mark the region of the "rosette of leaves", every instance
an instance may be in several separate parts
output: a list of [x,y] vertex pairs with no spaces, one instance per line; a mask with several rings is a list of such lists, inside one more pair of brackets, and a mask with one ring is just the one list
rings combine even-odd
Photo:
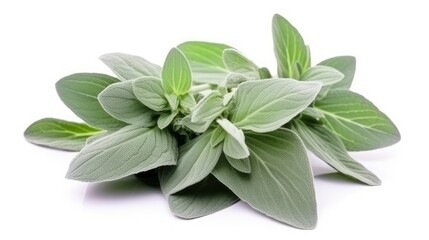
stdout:
[[58,81],[56,87],[61,100],[86,123],[77,123],[50,118],[40,120],[29,126],[25,133],[27,140],[36,144],[66,150],[81,151],[72,161],[66,176],[71,179],[87,182],[113,181],[130,175],[152,173],[165,195],[174,214],[183,218],[195,218],[210,214],[225,208],[240,200],[270,217],[298,228],[313,229],[317,221],[316,201],[312,173],[306,150],[309,150],[343,175],[369,185],[377,185],[381,183],[377,176],[349,155],[347,151],[365,151],[388,146],[400,141],[400,134],[391,120],[364,97],[349,90],[355,73],[355,58],[350,56],[333,57],[312,67],[310,52],[297,30],[281,16],[275,15],[273,19],[274,50],[278,65],[277,76],[272,76],[267,68],[259,67],[236,49],[224,44],[204,42],[185,42],[172,49],[167,56],[162,68],[140,57],[119,53],[105,54],[100,59],[115,73],[116,77],[95,73],[83,73],[73,74]]

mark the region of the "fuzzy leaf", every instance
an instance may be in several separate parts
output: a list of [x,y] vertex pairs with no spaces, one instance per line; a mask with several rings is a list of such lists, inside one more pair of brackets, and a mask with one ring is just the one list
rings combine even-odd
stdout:
[[358,94],[348,90],[337,90],[331,89],[328,95],[320,101],[317,101],[315,106],[323,112],[326,125],[340,137],[348,151],[362,151],[380,148],[392,145],[400,140],[400,133],[392,121],[373,104],[369,100]]
[[184,94],[188,93],[191,87],[192,81],[191,72],[189,64],[183,53],[177,48],[172,48],[168,54],[164,63],[162,71],[162,82],[164,89],[167,94],[174,94],[178,96],[184,95]]
[[304,71],[311,66],[311,61],[309,52],[301,36],[295,27],[294,27],[284,18],[276,13],[273,18],[272,24],[272,28],[274,44],[274,49],[277,61],[278,67],[278,76],[283,78],[287,78],[300,79],[300,72],[296,69],[297,63],[303,72]]
[[319,124],[307,124],[299,120],[293,122],[292,128],[300,137],[304,142],[307,148],[317,156],[338,171],[345,175],[353,178],[369,185],[380,185],[381,183],[380,179],[373,173],[367,169],[361,164],[350,157],[344,145],[341,141],[338,136],[325,127]]
[[111,53],[100,56],[100,60],[106,65],[122,80],[129,80],[136,79],[143,76],[152,76],[160,78],[161,72],[161,67],[148,61],[141,57],[133,55],[121,53]]
[[167,100],[164,95],[165,94],[162,85],[161,79],[153,77],[143,77],[133,81],[133,90],[136,97],[139,101],[149,108],[157,112],[165,111],[169,109],[169,105]]
[[225,137],[223,146],[223,150],[226,155],[231,157],[233,158],[240,159],[247,158],[249,155],[249,151],[247,145],[246,147],[244,132],[240,129],[239,129],[233,124],[228,120],[223,118],[224,119],[218,119],[217,122],[227,133]]
[[244,82],[239,85],[236,95],[236,111],[232,114],[231,121],[236,126],[244,130],[250,130],[256,132],[268,132],[276,130],[289,121],[307,107],[315,98],[321,88],[321,84],[316,82],[306,82],[287,79],[270,79],[262,81],[258,80]]
[[318,64],[318,65],[327,66],[334,68],[343,73],[344,77],[341,81],[333,85],[332,88],[347,89],[349,89],[352,83],[355,73],[356,65],[356,61],[355,57],[351,56],[340,56],[336,57],[325,60]]
[[229,71],[243,74],[247,79],[251,80],[258,79],[260,78],[258,69],[259,70],[258,66],[239,52],[237,50],[233,49],[229,48],[231,49],[224,49],[222,58],[225,66]]
[[66,106],[80,118],[93,127],[108,130],[121,128],[127,124],[114,118],[106,112],[100,104],[97,98],[100,93],[107,87],[112,84],[120,82],[119,80],[113,77],[107,75],[94,73],[77,73],[65,77],[59,80],[56,84],[56,89],[59,96]]
[[301,80],[306,81],[317,81],[321,83],[323,87],[328,86],[330,86],[340,81],[344,78],[343,74],[337,70],[333,68],[325,66],[316,66],[310,68],[302,75]]
[[155,123],[155,113],[150,109],[144,105],[138,100],[134,94],[133,87],[133,81],[125,81],[118,83],[112,84],[101,92],[98,97],[100,103],[106,112],[110,114],[113,117],[126,123],[131,124],[137,125],[143,127],[152,127]]
[[191,117],[191,121],[196,122],[201,122],[206,121],[211,123],[213,120],[220,116],[225,109],[225,107],[223,104],[223,97],[220,93],[216,92],[213,92],[208,95],[198,102],[193,111]]
[[178,113],[178,112],[176,109],[175,111],[168,113],[161,113],[161,114],[158,119],[157,124],[160,129],[163,129],[167,127],[174,119]]
[[75,157],[71,163],[66,178],[87,182],[97,182],[110,181],[118,179],[141,172],[147,171],[161,166],[172,165],[176,164],[177,154],[177,143],[174,137],[167,131],[160,130],[156,127],[152,128],[143,128],[133,125],[129,125],[113,133],[101,138],[97,139],[90,144],[84,147],[80,153]]
[[89,126],[83,123],[78,123],[52,118],[44,118],[33,123],[25,130],[24,135],[27,141],[39,145],[63,150],[74,151],[79,151],[83,148],[85,144],[87,139],[92,136],[97,136],[103,132],[103,131]]
[[226,158],[229,164],[238,171],[244,173],[250,173],[251,171],[251,167],[250,160],[248,157],[240,159],[236,159],[231,157],[227,155],[225,155]]
[[192,122],[191,119],[190,115],[188,115],[183,118],[182,117],[181,124],[184,126],[197,133],[202,133],[206,131],[210,126],[212,122],[206,121],[196,122]]
[[317,219],[316,202],[313,181],[313,176],[304,146],[297,135],[288,129],[281,128],[275,131],[267,133],[252,133],[246,135],[246,142],[250,150],[250,155],[251,173],[241,173],[232,168],[224,158],[221,158],[213,173],[216,178],[230,189],[242,200],[246,202],[255,209],[279,221],[289,224],[298,228],[311,229],[315,227]]

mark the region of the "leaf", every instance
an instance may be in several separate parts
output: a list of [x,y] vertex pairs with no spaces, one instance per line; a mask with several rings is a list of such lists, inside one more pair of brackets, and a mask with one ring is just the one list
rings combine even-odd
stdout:
[[255,79],[259,79],[259,71],[258,73],[259,67],[250,60],[246,58],[246,57],[236,50],[231,48],[227,48],[223,52],[222,58],[225,66],[229,71],[244,74],[247,78],[252,80]]
[[172,195],[168,195],[168,200],[171,211],[177,216],[188,219],[202,217],[214,213],[230,206],[239,200],[231,191],[210,174],[209,176],[200,182]]
[[217,122],[228,134],[225,137],[223,146],[223,150],[226,155],[231,157],[233,158],[240,159],[247,158],[250,154],[247,146],[245,142],[245,137],[243,131],[239,129],[227,119],[223,118],[224,119],[218,119]]
[[168,104],[169,102],[170,109],[174,111],[175,110],[178,108],[180,101],[179,97],[177,95],[173,94],[167,94],[167,93],[164,95],[167,100]]
[[133,87],[133,81],[123,81],[125,82],[116,83],[109,86],[100,93],[98,97],[100,103],[106,112],[110,114],[113,117],[126,123],[131,124],[137,125],[143,127],[152,127],[155,123],[155,113],[150,109],[144,105],[138,100],[134,94]]
[[231,157],[227,155],[225,155],[226,158],[229,164],[238,171],[244,173],[250,173],[251,171],[251,167],[250,160],[248,157],[240,159],[236,159]]
[[203,42],[196,42],[193,41],[180,44],[178,47],[181,50],[188,60],[191,67],[193,82],[214,84],[218,85],[229,73],[229,72],[224,65],[222,58],[223,50],[231,47],[227,45],[215,43]]
[[206,131],[210,126],[212,122],[206,121],[196,122],[192,122],[191,119],[190,115],[188,115],[181,119],[181,124],[187,128],[188,128],[196,133],[202,133]]
[[302,75],[301,80],[306,81],[317,81],[321,83],[323,87],[332,85],[339,82],[340,81],[344,78],[343,74],[337,70],[333,68],[324,66],[316,66],[310,68]]
[[265,67],[258,69],[259,75],[260,77],[258,78],[263,79],[267,79],[272,78],[272,76],[269,70]]
[[151,76],[155,77],[160,78],[161,72],[161,67],[148,61],[141,57],[128,54],[120,53],[111,53],[100,56],[100,60],[106,65],[122,80],[130,80],[139,78],[143,76]]
[[193,110],[191,117],[191,121],[194,122],[211,122],[222,114],[225,109],[225,107],[223,104],[223,97],[220,93],[215,91],[216,92],[212,92],[199,101]]
[[230,166],[224,158],[220,159],[218,164],[212,172],[215,177],[230,189],[242,200],[246,202],[255,209],[279,221],[289,224],[298,228],[311,229],[315,227],[317,220],[316,202],[313,181],[313,177],[304,146],[296,134],[286,128],[281,128],[275,131],[267,133],[252,133],[246,134],[246,142],[250,150],[250,155],[251,173],[240,173]]
[[336,69],[342,73],[344,74],[344,78],[339,82],[333,85],[332,88],[347,89],[349,89],[352,83],[355,73],[356,65],[356,61],[355,57],[351,56],[338,56],[340,57],[336,57],[325,60],[318,64],[319,65],[331,67]]
[[292,130],[296,132],[305,143],[306,147],[318,157],[335,169],[345,175],[367,184],[370,185],[380,185],[381,183],[380,179],[373,173],[367,169],[361,164],[350,157],[344,145],[341,141],[341,139],[325,127],[319,124],[307,124],[299,120],[293,122]]
[[261,81],[259,80],[248,81],[239,85],[236,95],[236,111],[232,114],[231,121],[237,127],[244,130],[250,130],[256,132],[269,132],[277,129],[289,121],[307,107],[315,98],[321,87],[320,83],[314,82],[306,82],[287,79],[270,79]]
[[172,165],[176,164],[177,154],[177,143],[175,138],[167,131],[160,130],[156,127],[152,128],[143,128],[133,125],[129,125],[111,134],[96,140],[84,147],[80,153],[75,157],[71,163],[66,178],[87,182],[97,182],[110,181],[118,179],[141,172],[147,171],[161,166]]
[[164,129],[164,128],[168,127],[168,125],[172,122],[179,112],[177,111],[179,110],[175,110],[175,111],[168,113],[161,113],[161,114],[158,119],[157,124],[160,129]]
[[192,80],[190,67],[187,60],[181,51],[177,48],[172,48],[168,54],[164,63],[162,71],[162,82],[164,89],[167,94],[174,94],[178,96],[184,95],[184,94],[188,93],[191,87]]
[[225,130],[220,126],[217,126],[213,131],[213,133],[210,142],[213,145],[211,146],[216,146],[222,142],[223,142],[227,134]]
[[312,117],[316,119],[320,119],[324,117],[323,113],[319,110],[319,109],[311,107],[307,107],[302,113],[302,114]]
[[96,136],[102,133],[102,130],[97,129],[91,127],[86,124],[82,123],[78,123],[52,118],[45,118],[37,121],[33,123],[25,130],[24,135],[27,141],[39,145],[63,150],[76,151],[81,150],[84,146],[87,139],[92,136]]
[[300,79],[299,72],[295,69],[297,63],[300,67],[304,71],[311,66],[311,62],[310,55],[306,46],[301,36],[295,27],[294,27],[284,18],[277,14],[273,16],[272,28],[274,44],[274,49],[277,61],[278,67],[278,76],[283,78],[287,78]]
[[136,97],[139,101],[149,108],[157,112],[165,111],[169,109],[169,105],[167,100],[164,94],[165,94],[162,85],[161,79],[153,77],[143,77],[133,81],[133,90]]
[[178,192],[190,186],[199,182],[208,176],[215,166],[222,151],[221,145],[215,146],[210,145],[210,141],[213,131],[210,131],[203,134],[189,142],[183,145],[179,149],[179,159],[177,165],[173,167],[163,168],[160,174],[160,182],[163,193],[171,195]]
[[400,140],[400,133],[392,121],[373,104],[369,100],[358,94],[348,90],[337,90],[331,89],[328,95],[320,101],[316,102],[315,106],[322,111],[325,117],[326,125],[340,137],[348,151],[362,151],[380,148],[392,145]]
[[80,118],[93,127],[108,130],[121,128],[127,124],[114,118],[104,111],[97,98],[100,92],[110,85],[119,82],[119,80],[113,77],[107,75],[94,73],[77,73],[65,77],[59,80],[56,84],[56,89],[60,98],[67,107]]
[[189,93],[188,93],[184,95],[183,95],[181,100],[180,101],[180,106],[185,109],[189,110],[194,108],[196,104],[196,103],[195,99],[193,95]]

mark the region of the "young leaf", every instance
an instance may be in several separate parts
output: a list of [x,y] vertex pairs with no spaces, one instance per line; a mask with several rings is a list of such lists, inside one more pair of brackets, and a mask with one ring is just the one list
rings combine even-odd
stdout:
[[294,27],[284,18],[277,14],[273,16],[272,28],[274,44],[274,49],[277,61],[278,67],[278,76],[284,78],[288,78],[299,79],[300,75],[296,68],[297,63],[300,68],[304,71],[311,66],[311,61],[309,53],[307,48],[301,36],[295,27]]
[[225,109],[225,107],[223,104],[223,96],[218,92],[214,91],[209,94],[202,99],[198,103],[195,107],[192,113],[191,117],[191,121],[196,122],[201,122],[206,121],[211,123],[213,120],[220,116]]
[[224,65],[222,58],[223,50],[231,47],[227,45],[215,43],[203,42],[186,42],[179,45],[178,48],[181,50],[188,60],[191,67],[193,80],[194,82],[203,83],[214,84],[218,85],[229,73],[229,72]]
[[165,99],[166,98],[171,110],[173,110],[173,111],[177,109],[179,105],[180,101],[179,96],[175,95],[177,94],[171,93],[173,94],[166,94],[168,93],[164,94]]
[[190,67],[188,62],[182,52],[177,48],[171,49],[166,58],[162,71],[162,82],[164,89],[167,94],[174,94],[178,96],[184,95],[184,94],[188,93],[191,87],[192,80]]
[[191,121],[191,116],[190,115],[184,116],[181,121],[181,124],[187,128],[188,128],[196,133],[202,133],[206,131],[210,126],[212,122],[208,121],[194,122]]
[[111,53],[100,56],[100,60],[106,65],[122,80],[130,80],[142,77],[143,76],[151,76],[160,78],[161,72],[161,67],[148,61],[141,57],[128,54],[120,53]]
[[149,108],[157,112],[165,111],[169,109],[169,105],[167,100],[164,94],[165,94],[162,85],[161,79],[153,77],[143,77],[133,81],[133,90],[136,97],[139,101]]
[[114,118],[105,111],[100,104],[97,98],[100,92],[110,85],[119,82],[119,80],[113,77],[107,75],[94,73],[77,73],[65,77],[59,80],[56,84],[56,89],[59,96],[66,106],[85,122],[94,127],[108,130],[121,128],[127,124]]
[[315,98],[321,87],[321,84],[317,82],[306,82],[287,79],[269,79],[262,81],[258,80],[248,81],[239,85],[236,95],[236,111],[232,114],[231,121],[236,126],[244,130],[250,130],[256,132],[269,132],[278,129],[306,108]]
[[213,133],[210,142],[213,145],[211,146],[216,146],[222,142],[223,142],[227,134],[225,130],[221,126],[217,126],[213,131]]
[[239,52],[237,50],[229,48],[229,49],[224,49],[222,58],[225,66],[229,71],[244,74],[247,78],[251,80],[255,79],[259,79],[259,71],[258,73],[259,68],[254,63]]
[[220,154],[221,156],[222,149],[221,145],[215,146],[210,145],[210,141],[213,131],[209,131],[189,142],[179,148],[179,159],[176,166],[173,167],[163,168],[160,174],[160,182],[163,193],[170,195],[180,191],[194,184],[199,182],[208,176],[215,166],[218,161]]
[[373,173],[364,167],[363,165],[351,158],[340,138],[325,127],[319,124],[307,124],[299,120],[297,120],[292,123],[292,128],[300,137],[304,142],[307,148],[317,156],[338,171],[345,175],[353,178],[369,185],[380,185],[381,183],[380,179]]
[[316,202],[313,181],[313,177],[304,146],[296,134],[287,129],[281,128],[275,131],[267,133],[256,133],[246,134],[246,142],[250,150],[250,155],[251,173],[241,173],[232,168],[223,157],[220,159],[218,164],[213,171],[213,175],[230,189],[242,200],[246,202],[255,209],[279,221],[289,224],[298,228],[311,229],[315,227],[317,219]]
[[301,80],[306,81],[317,81],[321,83],[323,87],[327,86],[330,86],[340,81],[344,78],[344,75],[340,72],[334,68],[325,66],[316,66],[310,68],[302,75]]
[[240,159],[236,159],[231,157],[227,155],[225,155],[226,158],[229,164],[238,171],[244,173],[250,173],[251,171],[251,167],[250,160],[248,157]]
[[336,69],[342,73],[344,74],[344,78],[339,82],[338,82],[332,86],[332,88],[347,89],[349,89],[352,83],[354,77],[356,66],[356,61],[355,57],[351,56],[338,56],[340,57],[336,57],[325,60],[318,64],[319,65],[331,67]]
[[210,175],[200,182],[172,195],[167,196],[169,204],[171,210],[176,216],[187,219],[196,218],[208,215],[214,213],[230,206],[239,200],[236,195],[214,177]]
[[175,138],[167,131],[160,130],[156,127],[152,128],[143,128],[133,125],[129,125],[107,136],[97,139],[90,144],[84,147],[80,153],[75,157],[71,163],[66,178],[87,182],[99,182],[116,180],[127,176],[157,168],[158,166],[175,165],[177,157],[177,143]]
[[243,131],[239,129],[227,119],[223,118],[224,119],[218,119],[217,122],[228,134],[225,137],[223,146],[223,150],[226,155],[231,157],[233,158],[240,159],[247,158],[250,154],[247,146],[245,142],[245,137]]
[[331,89],[327,96],[320,101],[316,101],[316,107],[322,111],[325,117],[326,125],[336,133],[341,138],[348,151],[362,151],[380,148],[392,145],[400,140],[400,133],[394,124],[390,119],[368,100],[362,96],[349,90],[337,90]]
[[302,113],[302,114],[312,117],[316,119],[320,119],[324,117],[323,113],[319,110],[319,109],[311,107],[307,107]]
[[174,119],[178,113],[178,110],[175,110],[175,111],[168,113],[161,113],[161,114],[158,119],[157,124],[160,129],[163,129],[167,127]]
[[181,100],[180,101],[180,106],[185,109],[193,109],[195,107],[196,103],[195,99],[193,95],[189,93],[183,95]]
[[272,78],[272,76],[269,70],[265,67],[258,69],[259,75],[260,77],[258,78],[263,79],[267,79]]
[[134,94],[133,87],[133,81],[123,81],[125,82],[116,83],[109,86],[100,93],[98,97],[100,103],[106,112],[110,114],[113,117],[124,122],[131,124],[137,125],[143,127],[152,127],[155,123],[155,113],[150,109],[144,105],[138,100]]
[[44,118],[33,123],[25,130],[24,135],[26,140],[34,144],[64,150],[73,151],[77,151],[81,150],[84,146],[87,139],[92,136],[96,136],[104,131],[89,126],[83,123],[78,123],[52,118]]

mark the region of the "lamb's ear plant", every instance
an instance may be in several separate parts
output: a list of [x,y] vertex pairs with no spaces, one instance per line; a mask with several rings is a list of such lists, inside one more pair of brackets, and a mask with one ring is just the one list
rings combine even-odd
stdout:
[[272,23],[274,50],[278,65],[276,75],[272,75],[267,68],[259,66],[235,48],[224,44],[205,42],[185,42],[170,50],[162,67],[137,56],[120,53],[105,54],[100,58],[117,77],[95,73],[76,73],[59,80],[56,85],[57,93],[66,106],[86,123],[77,123],[51,118],[42,119],[29,126],[25,132],[26,139],[34,144],[71,151],[80,151],[71,163],[66,178],[87,182],[99,182],[112,181],[132,175],[154,177],[165,195],[174,214],[183,218],[195,218],[210,214],[225,208],[240,200],[268,216],[298,228],[313,229],[317,221],[316,200],[311,167],[306,153],[307,149],[340,173],[357,181],[370,185],[378,185],[382,182],[377,176],[349,155],[347,151],[364,151],[388,146],[400,141],[400,134],[391,120],[368,100],[361,95],[350,90],[355,71],[356,59],[350,56],[333,57],[312,66],[309,48],[297,30],[280,15],[274,15]]

